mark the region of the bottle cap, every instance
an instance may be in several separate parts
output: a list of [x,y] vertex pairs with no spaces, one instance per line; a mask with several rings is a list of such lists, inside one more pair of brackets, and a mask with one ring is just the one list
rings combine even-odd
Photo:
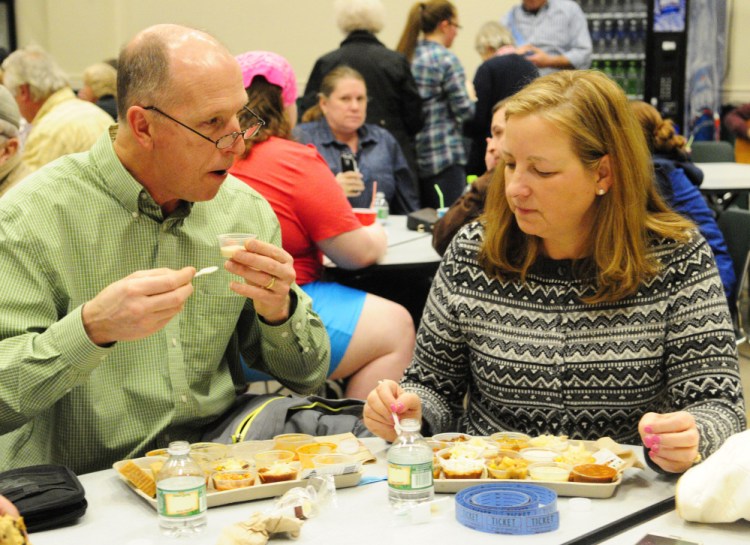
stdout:
[[568,500],[568,507],[569,511],[576,512],[589,512],[591,509],[591,500],[587,498],[580,497],[576,497]]
[[168,450],[168,455],[181,455],[186,454],[190,452],[190,443],[186,441],[174,441],[169,443]]

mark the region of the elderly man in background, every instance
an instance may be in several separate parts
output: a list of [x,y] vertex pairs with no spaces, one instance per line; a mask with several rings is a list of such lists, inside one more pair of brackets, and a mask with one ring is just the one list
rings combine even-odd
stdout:
[[[118,71],[118,125],[102,135],[89,152],[65,156],[33,174],[0,202],[0,376],[0,469],[46,463],[65,464],[79,474],[106,468],[117,460],[134,457],[178,439],[196,442],[222,418],[246,388],[240,354],[248,365],[269,374],[290,389],[302,393],[316,392],[325,380],[330,354],[327,334],[308,297],[297,285],[291,256],[281,248],[281,229],[272,208],[258,193],[226,172],[263,122],[252,114],[241,127],[238,116],[248,102],[239,65],[227,49],[205,33],[175,25],[157,25],[139,33],[121,52]],[[217,237],[220,233],[257,234],[228,259],[222,258]],[[196,278],[196,267],[216,266],[219,271]]]
[[368,92],[368,98],[366,122],[388,130],[397,140],[413,174],[417,174],[415,136],[422,128],[424,124],[422,101],[408,61],[403,55],[387,48],[376,36],[384,27],[385,9],[381,0],[338,0],[334,3],[337,26],[346,36],[338,49],[328,52],[317,60],[308,78],[304,94],[298,101],[300,118],[310,108],[317,104],[322,80],[330,71],[340,65],[350,66],[363,76]]
[[31,169],[35,170],[64,155],[88,150],[113,121],[111,116],[89,102],[78,99],[71,88],[66,75],[50,55],[37,46],[31,46],[12,52],[2,63],[5,85],[14,96],[22,115],[32,126],[25,143],[22,159]]
[[30,169],[21,161],[20,120],[20,113],[17,105],[12,95],[5,87],[0,85],[0,196],[4,195],[9,189],[30,173]]
[[110,64],[106,62],[102,62],[91,65],[85,69],[82,76],[83,82],[83,86],[78,92],[78,98],[94,103],[108,113],[113,119],[117,119],[116,91],[117,81],[117,70]]
[[508,13],[503,22],[511,31],[518,47],[517,53],[523,55],[540,69],[540,76],[559,70],[571,68],[584,69],[591,65],[592,43],[585,15],[579,5],[571,0],[522,0],[521,5],[514,6]]

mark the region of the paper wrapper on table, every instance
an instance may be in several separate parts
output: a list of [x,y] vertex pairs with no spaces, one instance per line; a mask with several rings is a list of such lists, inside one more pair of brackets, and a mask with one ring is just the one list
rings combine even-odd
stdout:
[[595,441],[595,446],[599,449],[604,449],[610,451],[624,462],[615,468],[620,472],[632,467],[632,468],[643,469],[645,468],[644,464],[640,461],[634,451],[629,448],[619,444],[609,437],[604,437]]
[[750,430],[731,436],[720,448],[704,461],[688,470],[678,481],[676,487],[676,506],[678,514],[685,520],[706,523],[730,523],[742,518],[750,521]]
[[270,538],[277,534],[282,534],[295,539],[299,537],[303,521],[296,518],[280,515],[268,515],[256,511],[248,521],[237,523],[222,530],[217,545],[265,545]]

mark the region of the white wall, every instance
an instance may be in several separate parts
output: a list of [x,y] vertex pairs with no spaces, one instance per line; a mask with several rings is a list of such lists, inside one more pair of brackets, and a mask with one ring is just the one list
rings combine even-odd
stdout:
[[[220,2],[205,0],[16,0],[19,46],[36,43],[49,51],[70,75],[75,86],[80,83],[80,75],[86,66],[106,58],[117,56],[120,47],[140,30],[152,24],[163,22],[181,23],[207,30],[225,43],[234,54],[254,49],[272,50],[285,56],[292,64],[302,89],[315,60],[322,54],[337,47],[342,38],[333,20],[333,0],[227,0]],[[729,44],[729,70],[724,82],[724,102],[750,102],[750,71],[746,64],[750,47],[750,0],[729,0],[733,7]],[[473,47],[475,32],[484,21],[500,19],[517,0],[453,0],[459,12],[459,21],[463,28],[452,48],[462,62],[470,81],[480,60]],[[395,47],[412,1],[406,0],[383,0],[387,10],[387,24],[378,37],[389,47]]]

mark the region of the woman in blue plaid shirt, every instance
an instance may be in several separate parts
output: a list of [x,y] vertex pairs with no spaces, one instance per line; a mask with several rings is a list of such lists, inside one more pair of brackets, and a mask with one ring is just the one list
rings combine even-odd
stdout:
[[[466,153],[462,137],[462,123],[473,117],[475,107],[466,90],[464,70],[457,57],[449,49],[460,27],[455,6],[447,0],[433,0],[413,4],[397,48],[411,63],[411,70],[422,98],[425,121],[423,129],[416,136],[417,157],[421,205],[428,207],[449,206],[462,194],[465,187],[465,175]],[[435,188],[437,184],[443,197],[442,203]]]

